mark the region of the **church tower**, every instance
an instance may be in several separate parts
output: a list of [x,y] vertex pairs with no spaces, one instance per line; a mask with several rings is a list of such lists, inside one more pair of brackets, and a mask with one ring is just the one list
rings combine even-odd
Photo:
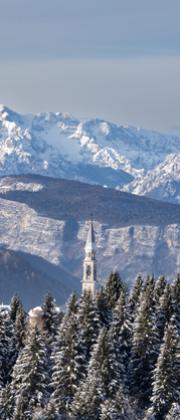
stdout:
[[93,223],[91,220],[90,224],[86,243],[85,248],[84,270],[82,285],[82,292],[89,291],[91,292],[93,297],[95,295],[96,283],[96,268],[95,247],[95,239]]

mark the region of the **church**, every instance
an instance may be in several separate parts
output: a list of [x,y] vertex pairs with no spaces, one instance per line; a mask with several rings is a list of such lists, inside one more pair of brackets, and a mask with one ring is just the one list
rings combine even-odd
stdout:
[[95,247],[95,239],[93,222],[91,220],[90,223],[86,244],[85,247],[85,253],[84,266],[82,284],[82,292],[91,292],[92,296],[94,297],[97,284],[96,262]]

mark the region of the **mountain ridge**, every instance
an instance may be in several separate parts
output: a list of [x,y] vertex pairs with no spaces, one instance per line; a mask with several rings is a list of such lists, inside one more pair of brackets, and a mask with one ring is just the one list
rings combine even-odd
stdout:
[[168,201],[172,203],[180,204],[180,153],[168,155],[165,160],[157,166],[152,171],[148,171],[146,175],[140,180],[135,180],[123,187],[123,190],[134,194],[146,196],[158,199],[162,201]]
[[[163,134],[150,130],[146,130],[129,126],[127,127],[99,119],[82,121],[66,113],[54,112],[47,112],[36,114],[19,114],[1,105],[0,110],[0,176],[14,175],[32,173],[50,177],[71,179],[109,187],[123,189],[134,181],[141,184],[149,171],[154,171],[169,155],[180,153],[180,138],[174,135]],[[167,202],[169,197],[167,193]]]
[[[74,219],[79,220],[88,220],[91,214],[96,218],[106,223],[106,213],[111,211],[111,222],[122,226],[128,224],[136,219],[140,223],[149,221],[147,217],[151,216],[152,225],[165,225],[169,223],[178,223],[180,220],[180,207],[174,203],[167,203],[151,198],[137,195],[109,188],[107,189],[97,185],[91,185],[83,182],[63,179],[46,177],[38,175],[27,174],[24,175],[4,177],[0,179],[0,198],[7,200],[21,202],[27,205],[44,216],[50,217],[54,219],[61,217],[66,220]],[[129,212],[123,212],[126,205]],[[36,195],[36,201],[31,199]],[[123,213],[119,212],[122,206]],[[81,201],[83,196],[83,207]],[[51,196],[51,200],[47,199]]]

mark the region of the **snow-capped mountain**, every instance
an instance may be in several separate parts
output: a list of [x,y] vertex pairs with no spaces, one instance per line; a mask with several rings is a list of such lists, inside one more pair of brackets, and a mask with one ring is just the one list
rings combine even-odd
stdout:
[[174,203],[180,203],[180,153],[168,155],[166,159],[153,170],[148,172],[145,176],[140,179],[135,180],[131,183],[124,187],[123,190],[139,195],[144,195],[164,201],[168,201]]
[[142,173],[154,168],[157,164],[164,160],[169,153],[176,153],[180,148],[180,138],[174,136],[161,134],[154,131],[146,130],[140,128],[119,126],[115,124],[96,119],[80,124],[78,131],[79,138],[84,136],[91,140],[91,144],[99,148],[98,152],[93,154],[93,161],[100,163],[103,165],[108,165],[117,169],[122,169],[134,176],[142,175]]
[[162,162],[170,154],[180,153],[180,140],[177,136],[161,134],[154,131],[150,131],[132,127],[125,127],[97,119],[86,121],[81,121],[65,113],[42,113],[35,115],[21,115],[1,105],[0,110],[0,176],[5,176],[11,174],[20,174],[33,173],[55,177],[63,177],[69,179],[75,179],[86,182],[104,185],[111,187],[122,187],[135,179],[141,182],[144,176]]

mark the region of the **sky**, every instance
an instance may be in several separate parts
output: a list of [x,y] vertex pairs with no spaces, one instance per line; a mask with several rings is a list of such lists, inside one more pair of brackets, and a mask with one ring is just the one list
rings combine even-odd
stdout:
[[127,124],[167,131],[180,132],[180,27],[179,23],[180,9],[180,0],[65,0],[0,0],[0,102],[20,112],[67,111],[80,118],[90,118],[99,117],[122,124]]

